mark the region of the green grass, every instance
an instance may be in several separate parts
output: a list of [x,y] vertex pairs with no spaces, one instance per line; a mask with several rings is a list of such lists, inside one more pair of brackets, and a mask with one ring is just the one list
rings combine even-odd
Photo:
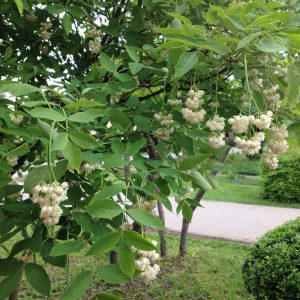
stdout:
[[[190,238],[188,244],[188,255],[183,259],[177,258],[177,253],[179,237],[168,237],[169,258],[159,261],[161,268],[161,272],[158,278],[147,286],[142,282],[136,279],[133,283],[124,285],[110,285],[103,283],[96,275],[90,288],[81,299],[85,300],[89,299],[98,292],[108,291],[116,294],[126,300],[141,299],[145,300],[156,299],[163,300],[167,299],[172,300],[178,299],[219,300],[229,299],[231,300],[240,299],[242,300],[253,299],[247,292],[244,287],[241,275],[241,268],[244,259],[249,250],[249,245],[240,244],[218,241],[208,241],[194,239]],[[93,260],[89,257],[81,257],[79,254],[71,256],[70,278],[81,271],[91,269],[97,269],[102,264],[107,262],[107,258],[102,258],[97,260]],[[65,277],[63,269],[47,266],[47,270],[50,276],[52,283],[52,295],[50,299],[59,299],[59,295],[66,285]],[[25,280],[23,280],[19,299],[24,299],[28,300],[37,299],[48,299],[42,297],[35,293]]]
[[260,161],[255,159],[250,159],[244,155],[242,154],[229,154],[220,170],[222,174],[234,174],[253,175],[257,175],[259,174],[260,166]]
[[300,204],[284,203],[270,201],[262,199],[262,186],[259,178],[250,178],[243,176],[218,176],[218,180],[219,186],[216,190],[207,191],[204,196],[204,199],[210,200],[214,200],[228,202],[233,202],[247,204],[259,205],[274,206],[285,207],[300,208]]

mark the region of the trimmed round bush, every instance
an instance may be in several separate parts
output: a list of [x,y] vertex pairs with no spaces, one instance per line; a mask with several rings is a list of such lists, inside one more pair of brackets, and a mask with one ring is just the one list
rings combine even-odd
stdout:
[[264,199],[278,202],[295,203],[300,203],[300,155],[299,154],[292,156],[291,155],[282,158],[279,165],[277,169],[273,170],[269,170],[264,172],[263,197]]
[[242,271],[245,284],[249,292],[254,295],[258,299],[286,299],[293,300],[300,299],[300,217],[283,225],[269,232],[260,239],[252,248],[243,266]]

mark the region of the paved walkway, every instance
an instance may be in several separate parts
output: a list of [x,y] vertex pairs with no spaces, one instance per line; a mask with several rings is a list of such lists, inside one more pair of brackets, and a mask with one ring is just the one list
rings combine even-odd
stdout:
[[[199,207],[195,210],[193,218],[189,228],[189,233],[204,237],[214,238],[249,243],[255,242],[259,237],[263,235],[268,231],[281,224],[289,220],[295,219],[296,217],[300,216],[300,209],[275,207],[252,205],[215,201],[202,200],[201,204],[205,207],[203,208]],[[172,202],[174,214],[165,209],[166,221],[166,228],[172,231],[180,232],[182,223],[182,214],[176,215],[176,204],[173,200]]]

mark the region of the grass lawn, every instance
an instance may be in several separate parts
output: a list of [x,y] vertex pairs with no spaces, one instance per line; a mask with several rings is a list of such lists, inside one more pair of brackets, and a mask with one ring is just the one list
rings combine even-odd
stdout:
[[260,205],[275,206],[287,207],[300,208],[300,204],[283,203],[264,200],[262,197],[262,188],[260,184],[258,178],[250,178],[243,176],[227,176],[218,176],[218,181],[219,185],[218,189],[209,191],[204,194],[204,199],[239,203]]
[[[177,257],[177,252],[179,237],[168,237],[169,258],[159,262],[161,269],[160,275],[157,279],[147,286],[144,283],[137,280],[130,284],[116,286],[105,284],[95,276],[94,280],[88,292],[80,299],[85,300],[89,299],[98,292],[109,291],[121,296],[123,300],[140,299],[145,300],[159,299],[163,300],[168,299],[173,300],[177,299],[196,300],[216,300],[253,299],[247,292],[244,287],[241,275],[241,268],[244,258],[248,251],[250,246],[246,245],[220,241],[209,241],[205,240],[189,239],[188,246],[188,256],[182,260]],[[71,256],[70,278],[72,279],[74,275],[83,270],[93,269],[97,270],[97,267],[103,263],[107,263],[107,259],[103,257],[97,261],[93,260],[89,257],[82,257],[78,254]],[[50,276],[52,284],[52,295],[50,299],[59,299],[59,293],[63,290],[66,285],[63,269],[47,266],[47,270]],[[23,280],[19,299],[24,299],[28,300],[37,299],[45,299],[33,291],[31,287]]]

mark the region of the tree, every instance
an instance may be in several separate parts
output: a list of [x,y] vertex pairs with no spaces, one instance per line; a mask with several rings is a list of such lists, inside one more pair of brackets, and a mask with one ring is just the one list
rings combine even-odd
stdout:
[[[102,279],[112,283],[130,282],[138,273],[147,281],[154,279],[159,270],[155,245],[146,237],[144,227],[151,227],[160,231],[162,250],[165,251],[165,233],[162,221],[151,212],[158,203],[160,217],[163,217],[163,206],[172,211],[169,195],[176,195],[178,199],[177,213],[182,212],[185,220],[190,221],[194,210],[199,204],[199,196],[194,200],[192,188],[200,189],[197,196],[217,186],[214,177],[218,169],[218,162],[233,142],[248,155],[260,153],[265,164],[274,169],[277,164],[277,156],[287,150],[287,131],[283,124],[299,119],[297,108],[300,67],[297,54],[299,38],[299,15],[291,3],[256,1],[229,5],[219,1],[176,1],[137,1],[74,0],[46,1],[14,0],[1,4],[1,69],[0,156],[0,240],[2,244],[13,239],[17,234],[22,236],[0,261],[0,276],[5,276],[0,283],[0,298],[17,298],[18,285],[23,274],[38,292],[48,296],[51,291],[49,278],[44,267],[36,263],[35,257],[40,256],[44,262],[68,269],[69,254],[88,248],[86,255],[96,256],[113,251],[117,254],[117,264],[100,266]],[[79,274],[66,289],[61,299],[77,299],[88,288],[94,272],[88,270]],[[138,257],[149,257],[147,265]]]

